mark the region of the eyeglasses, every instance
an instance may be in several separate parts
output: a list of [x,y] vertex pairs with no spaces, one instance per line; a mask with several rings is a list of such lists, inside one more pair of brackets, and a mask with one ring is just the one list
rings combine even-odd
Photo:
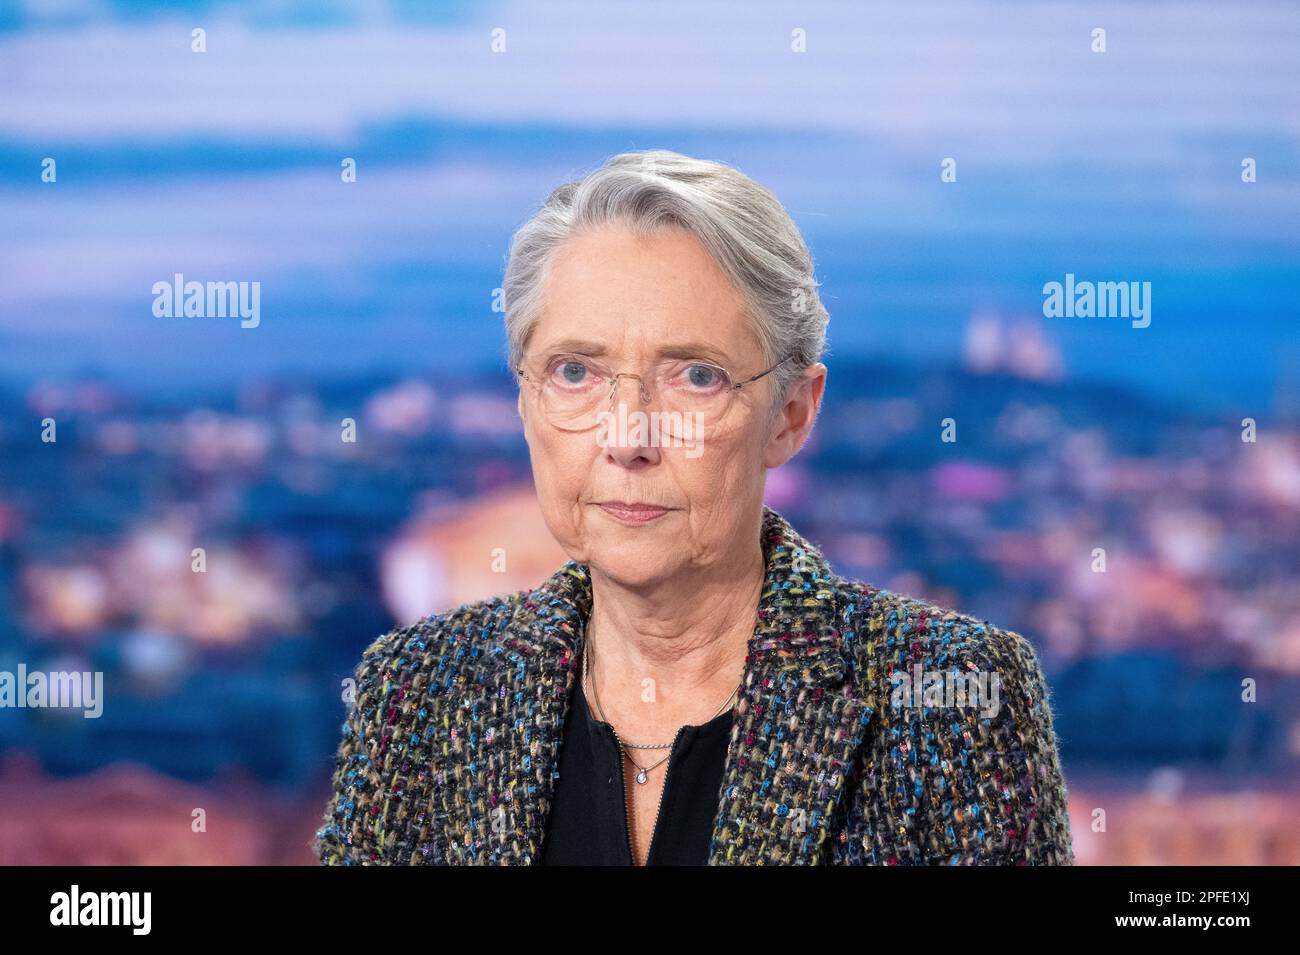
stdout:
[[588,356],[560,352],[547,358],[539,373],[529,374],[522,365],[515,371],[534,386],[544,416],[555,427],[568,431],[586,431],[599,426],[616,397],[621,378],[636,379],[642,405],[650,404],[653,396],[661,413],[657,425],[661,431],[679,437],[690,437],[699,428],[715,429],[723,424],[740,389],[769,375],[791,357],[785,357],[768,369],[738,382],[721,365],[702,359],[668,359],[655,364],[643,375],[614,371],[606,364]]

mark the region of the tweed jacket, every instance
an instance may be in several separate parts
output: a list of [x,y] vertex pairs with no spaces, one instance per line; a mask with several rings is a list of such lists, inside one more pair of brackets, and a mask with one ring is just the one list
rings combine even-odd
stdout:
[[[836,576],[820,552],[767,507],[761,523],[765,578],[728,748],[708,857],[709,865],[1074,864],[1065,790],[1047,687],[1034,649],[1022,635],[918,599]],[[333,793],[312,845],[322,864],[537,865],[559,769],[558,753],[578,676],[575,663],[593,598],[588,567],[571,561],[533,590],[474,602],[389,632],[370,644],[355,672],[355,699],[348,710],[335,763]],[[898,695],[894,674],[923,671],[996,673],[1001,687],[997,711]]]

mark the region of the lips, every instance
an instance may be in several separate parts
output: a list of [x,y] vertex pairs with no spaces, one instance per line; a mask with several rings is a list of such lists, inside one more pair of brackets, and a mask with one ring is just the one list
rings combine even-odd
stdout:
[[617,501],[598,502],[597,506],[608,515],[624,524],[635,525],[642,525],[660,518],[673,509],[661,506],[641,503]]

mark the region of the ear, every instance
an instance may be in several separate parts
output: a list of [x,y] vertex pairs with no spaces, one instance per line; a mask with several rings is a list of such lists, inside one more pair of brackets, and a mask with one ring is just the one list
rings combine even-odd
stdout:
[[773,427],[764,451],[764,463],[767,468],[780,467],[796,454],[804,444],[814,425],[824,392],[828,370],[824,364],[818,362],[805,369],[800,376],[790,383],[783,405],[776,413],[773,420]]

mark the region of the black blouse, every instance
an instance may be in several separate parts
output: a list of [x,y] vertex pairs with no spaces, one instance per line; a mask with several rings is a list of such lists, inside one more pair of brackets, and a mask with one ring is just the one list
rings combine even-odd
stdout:
[[[611,724],[595,719],[588,709],[580,680],[565,724],[559,758],[559,774],[542,849],[542,865],[632,865],[624,791],[623,759]],[[686,725],[680,730],[669,759],[650,772],[667,772],[646,865],[705,865],[719,804],[733,714],[730,710],[701,725]],[[634,758],[644,766],[662,758],[663,750],[638,750]]]

